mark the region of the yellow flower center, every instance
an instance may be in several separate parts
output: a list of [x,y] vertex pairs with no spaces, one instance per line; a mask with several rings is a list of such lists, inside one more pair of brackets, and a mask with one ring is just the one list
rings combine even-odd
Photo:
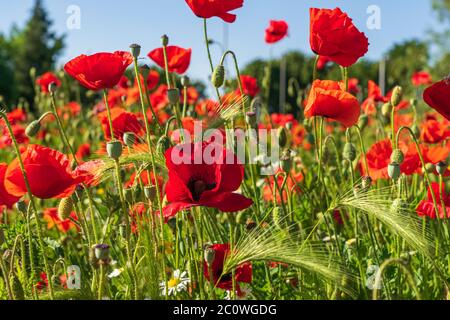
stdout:
[[173,288],[177,286],[180,282],[179,279],[172,279],[168,281],[168,286],[169,288]]

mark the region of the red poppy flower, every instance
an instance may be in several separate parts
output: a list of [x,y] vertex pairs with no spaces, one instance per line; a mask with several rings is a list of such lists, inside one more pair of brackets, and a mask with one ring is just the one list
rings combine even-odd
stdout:
[[[74,173],[70,168],[70,161],[65,155],[55,150],[45,147],[37,145],[29,145],[27,149],[23,152],[21,156],[30,186],[32,194],[40,199],[63,198],[71,196],[75,190],[76,186],[84,181],[84,177],[76,177]],[[6,172],[4,185],[10,194],[19,197],[23,196],[27,191],[22,173],[20,169],[18,159],[15,159],[8,167]]]
[[417,87],[425,85],[427,85],[427,86],[432,84],[432,78],[430,74],[428,72],[424,71],[420,71],[414,73],[411,79],[413,85]]
[[309,95],[305,109],[305,117],[310,118],[316,116],[320,116],[332,119],[341,123],[346,127],[351,127],[357,123],[360,115],[360,108],[358,99],[343,89],[341,83],[327,80],[323,81],[317,79],[313,84]]
[[271,44],[278,42],[283,39],[288,35],[288,31],[289,27],[286,21],[282,20],[277,21],[275,20],[271,20],[269,26],[265,31],[265,39],[266,43]]
[[320,56],[317,63],[317,70],[324,70],[328,63],[332,61],[329,57],[324,56]]
[[[432,187],[428,189],[428,195],[427,199],[420,202],[416,210],[417,214],[421,217],[427,216],[432,219],[436,219],[437,218],[432,195],[432,191],[434,193],[437,204],[440,219],[446,218],[450,218],[450,195],[446,195],[445,190],[445,185],[443,185],[443,196],[441,201],[440,187],[438,183],[432,183]],[[445,212],[447,213],[447,217],[445,216]]]
[[78,161],[82,161],[86,159],[87,157],[91,156],[91,152],[90,145],[89,143],[86,143],[79,146],[76,153],[76,157]]
[[296,125],[298,122],[295,118],[293,114],[284,114],[274,113],[270,115],[270,119],[272,123],[276,126],[280,127],[281,126],[285,126],[289,123]]
[[[293,169],[291,173],[286,182],[286,188],[283,192],[283,202],[286,202],[288,197],[286,190],[292,190],[298,183],[302,182],[304,178],[301,172],[297,173]],[[274,200],[274,193],[273,195],[275,184],[275,178],[276,177],[272,176],[267,178],[267,182],[263,189],[263,199],[269,202]],[[281,205],[281,198],[280,194],[278,190],[283,186],[284,176],[278,175],[276,183],[278,187],[276,191],[276,202]],[[277,173],[283,172],[280,168]]]
[[434,109],[448,120],[450,120],[450,78],[447,78],[431,86],[426,89],[423,95],[424,100],[430,107]]
[[334,62],[344,67],[348,67],[354,64],[358,59],[362,57],[367,53],[369,44],[366,35],[357,29],[350,18],[338,8],[333,10],[325,9],[311,8],[310,11],[310,42],[312,50],[317,54],[321,56],[327,56]]
[[[24,144],[28,143],[29,139],[27,135],[25,134],[25,130],[22,126],[17,124],[18,125],[13,125],[12,128],[13,134],[16,139],[18,144]],[[12,140],[8,129],[5,127],[3,131],[3,135],[0,138],[0,149],[3,149],[12,145]]]
[[206,99],[201,101],[195,106],[195,110],[198,116],[211,116],[211,117],[216,114],[216,111],[219,106],[218,102],[210,99]]
[[[214,286],[225,290],[233,290],[232,279],[232,274],[223,274],[224,263],[226,259],[230,252],[230,244],[214,244],[209,248],[215,252],[214,260],[211,266],[212,276],[211,278],[206,261],[204,261],[204,274],[205,278],[209,281],[214,280]],[[242,295],[241,294],[239,283],[252,283],[252,263],[245,263],[235,268],[235,278],[236,288],[238,295]]]
[[[259,92],[260,90],[257,83],[257,79],[251,76],[245,75],[241,75],[240,78],[242,84],[243,90],[245,95],[247,95],[251,97],[255,97]],[[239,87],[236,91],[236,94],[239,95],[240,93]]]
[[51,72],[47,72],[37,78],[36,83],[36,84],[40,86],[41,90],[41,92],[45,93],[49,93],[49,85],[53,83],[58,87],[61,85],[61,81]]
[[426,143],[436,144],[441,142],[445,140],[450,137],[450,133],[449,124],[444,122],[440,122],[434,119],[429,119],[424,122],[421,126],[421,139]]
[[57,227],[60,232],[66,233],[70,230],[72,229],[76,230],[78,229],[76,225],[72,220],[77,221],[78,221],[78,218],[75,212],[70,213],[70,220],[69,218],[64,220],[61,219],[58,213],[58,209],[56,208],[50,208],[43,211],[43,217],[47,222],[47,227],[49,230],[55,228],[53,227]]
[[[169,72],[173,72],[179,74],[184,74],[189,67],[191,59],[192,49],[186,49],[176,46],[166,46],[167,54],[168,66]],[[163,69],[165,68],[165,65],[163,48],[157,48],[149,53],[148,57],[154,61],[157,65]]]
[[[243,210],[251,206],[253,201],[239,194],[233,192],[239,188],[244,178],[244,169],[243,165],[239,164],[236,156],[230,151],[225,149],[220,145],[212,143],[198,143],[192,144],[179,145],[168,150],[165,155],[167,167],[169,171],[169,179],[166,186],[166,194],[169,205],[164,208],[164,216],[168,219],[176,215],[179,211],[191,208],[197,206],[203,206],[217,209],[224,212],[235,212]],[[196,158],[196,154],[204,155],[200,162]],[[181,156],[185,161],[180,164],[176,164]],[[234,160],[230,163],[230,158]]]
[[123,89],[127,89],[129,86],[129,82],[130,82],[128,78],[124,75],[124,77],[123,75],[119,81],[118,86],[118,87]]
[[160,80],[160,76],[158,72],[155,70],[150,70],[148,76],[147,75],[147,80],[146,82],[148,90],[152,90],[156,88]]
[[20,200],[20,197],[18,197],[11,195],[5,187],[4,183],[5,177],[6,172],[8,165],[4,163],[0,163],[0,206],[5,206],[11,210],[12,206]]
[[359,80],[355,78],[350,78],[348,81],[348,92],[354,95],[358,94],[360,91],[358,84],[359,86]]
[[446,161],[446,160],[450,154],[450,150],[448,147],[436,146],[421,145],[420,147],[425,163],[430,163],[435,165],[440,162],[442,161]]
[[89,187],[93,187],[97,186],[100,182],[101,177],[99,177],[98,173],[100,168],[105,164],[102,160],[91,160],[93,161],[88,161],[83,163],[76,167],[74,171],[74,175],[77,177],[83,178],[84,179],[83,183],[87,186]]
[[131,230],[133,234],[135,234],[139,231],[139,227],[143,224],[147,222],[146,215],[147,209],[145,204],[141,202],[135,204],[132,208],[129,213],[131,220],[130,225],[131,223]]
[[[187,104],[190,105],[194,105],[197,101],[198,100],[200,95],[196,89],[195,87],[188,87],[187,90]],[[184,101],[184,90],[182,90],[181,93],[181,101]]]
[[185,0],[189,6],[196,16],[207,19],[213,17],[218,17],[225,21],[225,22],[232,23],[236,20],[236,15],[229,13],[229,12],[242,7],[244,0]]
[[155,111],[159,111],[166,107],[169,103],[167,92],[168,92],[168,86],[164,84],[162,84],[150,95],[150,99],[152,106]]
[[[26,113],[25,112],[22,108],[17,108],[7,114],[8,121],[13,125],[17,124],[18,122],[22,122],[26,121],[27,117]],[[0,120],[4,121],[3,119]]]
[[133,61],[133,57],[129,52],[118,51],[113,53],[99,53],[89,56],[81,55],[67,63],[64,68],[67,73],[80,82],[80,84],[89,89],[95,91],[105,89],[111,89],[119,83],[127,68]]
[[[111,111],[111,117],[114,133],[114,138],[118,140],[122,141],[124,133],[128,132],[132,132],[139,136],[143,131],[142,125],[135,114],[128,112],[121,108],[113,108]],[[106,111],[98,116],[101,122],[103,131],[107,139],[110,140],[111,136],[110,127]]]

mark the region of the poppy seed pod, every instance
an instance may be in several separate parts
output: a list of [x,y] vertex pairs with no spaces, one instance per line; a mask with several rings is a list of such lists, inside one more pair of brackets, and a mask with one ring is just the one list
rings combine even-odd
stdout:
[[400,170],[400,166],[399,164],[394,162],[394,163],[389,164],[388,169],[388,174],[391,179],[395,181],[397,181],[400,176],[401,171]]
[[389,118],[391,115],[392,110],[392,106],[390,102],[383,104],[382,108],[381,109],[382,116],[385,118]]
[[61,200],[58,206],[58,214],[61,219],[62,220],[66,220],[70,215],[73,209],[74,204],[72,198],[73,197],[68,197]]
[[215,88],[219,88],[223,86],[225,79],[225,67],[221,64],[219,64],[214,70],[211,81],[212,81],[212,83]]
[[253,128],[256,127],[257,123],[257,116],[255,112],[247,112],[246,115],[246,123],[247,123],[249,127]]
[[158,140],[157,145],[157,152],[163,155],[164,155],[167,150],[172,146],[172,143],[169,137],[165,135],[164,135]]
[[190,84],[190,78],[187,76],[182,76],[181,79],[181,85],[184,87],[188,87]]
[[390,161],[394,163],[402,164],[404,160],[404,156],[403,152],[399,149],[395,149],[392,153]]
[[400,103],[402,101],[403,95],[403,91],[402,87],[398,86],[396,86],[393,90],[393,91],[391,99],[391,103],[393,107],[397,107]]
[[140,55],[141,50],[141,46],[137,44],[132,44],[130,45],[131,53],[135,59],[138,59]]
[[280,127],[277,133],[279,146],[282,148],[284,148],[287,146],[288,140],[288,136],[287,131],[284,127]]
[[214,262],[216,253],[215,250],[210,247],[206,247],[204,251],[204,258],[206,263],[208,267],[211,267]]
[[107,152],[109,157],[115,160],[118,160],[121,156],[123,151],[123,147],[121,142],[119,141],[112,141],[107,144]]
[[124,132],[123,139],[124,143],[126,146],[131,148],[135,144],[136,138],[135,134],[132,132],[126,132],[125,134]]
[[18,277],[13,273],[12,272],[9,278],[9,283],[14,300],[25,300],[25,296],[24,292],[23,287]]
[[168,46],[169,42],[169,37],[167,35],[163,35],[161,38],[161,43],[163,47]]
[[357,153],[355,145],[352,143],[346,143],[344,147],[343,154],[344,159],[348,160],[352,162],[356,159]]
[[110,246],[106,244],[99,244],[94,246],[94,251],[96,259],[104,261],[107,261],[109,258],[109,252]]
[[178,104],[180,100],[180,93],[178,89],[176,88],[172,88],[167,91],[167,96],[170,104],[173,106]]
[[446,173],[448,166],[446,162],[440,161],[442,162],[439,162],[436,166],[436,170],[439,175],[444,175]]
[[41,124],[39,120],[36,120],[32,122],[26,127],[25,133],[28,137],[32,138],[32,137],[36,136],[39,131],[41,127]]
[[16,204],[16,206],[17,210],[23,214],[26,214],[27,210],[27,206],[25,202],[23,200],[19,200]]

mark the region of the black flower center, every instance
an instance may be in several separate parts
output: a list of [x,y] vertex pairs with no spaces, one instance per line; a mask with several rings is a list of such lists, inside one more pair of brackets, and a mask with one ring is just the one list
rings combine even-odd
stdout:
[[216,184],[215,183],[209,184],[202,180],[197,179],[193,179],[189,182],[188,187],[191,192],[194,201],[199,201],[203,192],[211,190],[215,188]]

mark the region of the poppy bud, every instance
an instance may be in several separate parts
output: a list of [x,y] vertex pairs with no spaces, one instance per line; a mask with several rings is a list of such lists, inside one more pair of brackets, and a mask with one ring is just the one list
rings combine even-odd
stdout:
[[250,110],[252,110],[256,112],[256,111],[261,109],[261,99],[258,97],[255,98],[251,101]]
[[23,200],[19,200],[16,204],[16,206],[17,210],[23,214],[26,214],[27,210],[27,206],[25,202]]
[[178,89],[176,88],[172,88],[167,91],[167,96],[170,104],[173,106],[178,104],[180,100],[180,94]]
[[348,160],[351,162],[352,162],[356,159],[357,155],[356,147],[355,146],[353,143],[346,143],[344,147],[343,154],[344,159]]
[[410,98],[410,104],[413,108],[414,107],[417,105],[418,100],[416,98],[412,98],[411,100]]
[[95,245],[90,248],[89,253],[88,260],[89,258],[89,263],[96,268],[98,267],[98,260],[95,255],[96,246]]
[[288,140],[287,131],[284,127],[280,127],[277,133],[279,146],[282,148],[285,148],[287,144]]
[[293,163],[291,155],[290,150],[285,150],[282,155],[280,160],[280,164],[283,171],[287,173],[288,173],[291,171]]
[[169,37],[167,35],[163,35],[161,38],[161,40],[162,46],[166,47],[169,43]]
[[164,155],[167,150],[172,146],[172,143],[169,137],[165,135],[164,135],[158,140],[157,145],[157,152],[163,155]]
[[246,115],[246,122],[250,128],[255,128],[257,124],[257,116],[255,112],[247,112]]
[[144,194],[146,198],[147,199],[153,201],[155,199],[156,195],[156,187],[154,186],[148,186],[144,187]]
[[391,99],[391,103],[393,107],[397,107],[400,103],[402,100],[403,95],[403,91],[402,87],[398,86],[396,86],[393,90],[392,96]]
[[363,114],[359,119],[358,123],[358,127],[362,130],[364,130],[368,123],[369,118],[368,117],[367,115]]
[[225,69],[223,65],[221,64],[219,64],[214,70],[212,77],[212,83],[215,88],[219,88],[223,86],[225,78]]
[[383,104],[382,108],[381,109],[382,116],[385,118],[390,118],[392,110],[392,106],[390,102]]
[[210,268],[214,262],[216,253],[215,250],[210,247],[207,247],[204,251],[204,258],[207,265]]
[[55,82],[51,82],[48,86],[48,91],[53,94],[54,93],[56,92],[57,88],[57,84]]
[[182,76],[181,79],[181,83],[183,87],[188,87],[190,84],[190,78],[187,76]]
[[364,190],[368,190],[371,187],[372,183],[372,178],[369,176],[366,176],[362,177],[362,180],[361,185]]
[[61,200],[58,207],[58,214],[61,219],[62,220],[66,220],[70,215],[73,209],[74,204],[72,199],[73,198],[69,197]]
[[436,166],[436,170],[439,175],[444,175],[446,172],[448,168],[448,166],[446,162],[440,161],[442,162],[439,162]]
[[96,259],[104,261],[107,261],[109,258],[109,250],[110,246],[106,244],[99,244],[94,246],[94,251]]
[[128,188],[124,189],[124,195],[126,202],[131,203],[133,202],[133,189],[131,188]]
[[135,59],[138,59],[140,55],[141,50],[141,46],[137,44],[132,44],[130,45],[131,53]]
[[388,174],[391,179],[395,181],[397,181],[400,176],[400,166],[399,164],[394,162],[394,163],[389,164],[388,169]]
[[14,300],[25,300],[25,296],[23,288],[21,283],[18,277],[13,273],[12,272],[9,278],[9,282],[11,290]]
[[392,153],[390,161],[394,163],[402,164],[404,160],[404,156],[403,152],[399,149],[395,149]]
[[150,70],[150,67],[146,64],[144,64],[140,66],[140,70],[144,72],[146,72]]
[[40,121],[36,120],[32,122],[26,127],[25,133],[28,137],[32,138],[32,137],[36,136],[36,135],[39,131],[41,127],[41,125]]
[[132,148],[135,143],[136,137],[134,133],[132,132],[127,132],[123,135],[123,139],[124,143],[126,146]]
[[123,151],[123,147],[121,142],[119,141],[112,141],[107,144],[107,152],[109,157],[115,160],[118,160],[121,156]]

